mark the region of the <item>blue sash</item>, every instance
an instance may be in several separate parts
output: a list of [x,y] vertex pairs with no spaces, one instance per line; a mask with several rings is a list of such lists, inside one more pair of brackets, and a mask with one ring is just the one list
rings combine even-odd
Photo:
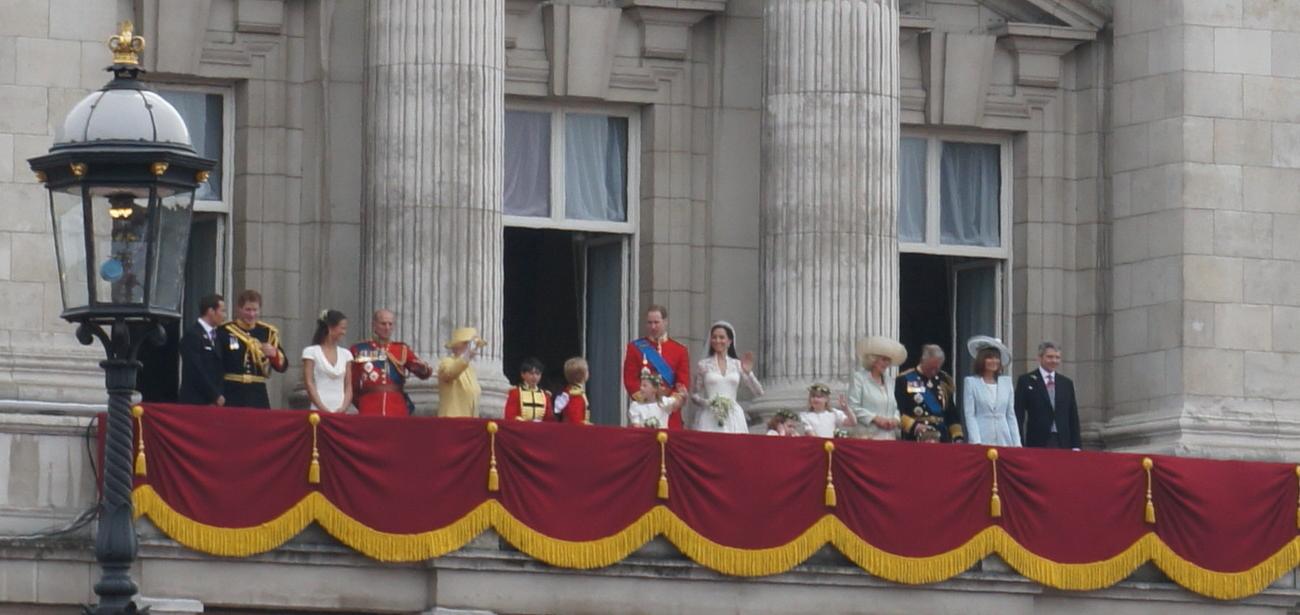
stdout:
[[645,359],[650,363],[659,374],[663,380],[670,388],[675,386],[675,374],[655,347],[645,338],[639,338],[633,343],[637,348]]

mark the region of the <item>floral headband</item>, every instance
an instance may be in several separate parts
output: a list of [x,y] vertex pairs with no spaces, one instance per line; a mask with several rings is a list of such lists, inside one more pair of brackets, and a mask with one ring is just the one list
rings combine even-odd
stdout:
[[776,412],[776,416],[782,421],[798,421],[799,419],[798,415],[794,411],[787,409],[781,409]]
[[830,396],[830,389],[827,385],[820,383],[815,383],[809,387],[809,393],[815,395],[821,395]]

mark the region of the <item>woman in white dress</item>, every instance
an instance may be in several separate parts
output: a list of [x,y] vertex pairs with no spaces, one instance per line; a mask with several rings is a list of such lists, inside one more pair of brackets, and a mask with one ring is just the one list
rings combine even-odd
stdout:
[[302,354],[305,387],[312,409],[332,413],[346,412],[352,401],[352,383],[348,370],[353,358],[348,349],[339,344],[347,333],[347,320],[344,314],[335,309],[321,312],[313,338],[313,345],[306,347]]
[[742,380],[755,398],[764,394],[763,388],[753,373],[754,362],[752,352],[746,352],[740,359],[736,356],[734,327],[725,321],[718,321],[711,326],[707,357],[698,361],[691,379],[694,416],[689,428],[694,430],[733,433],[748,433],[748,424],[744,410],[737,401],[737,393]]
[[848,391],[848,407],[857,420],[859,433],[866,438],[878,440],[894,440],[898,438],[899,412],[893,390],[894,380],[886,377],[885,372],[891,365],[901,365],[907,358],[906,348],[897,341],[879,336],[872,336],[861,340],[856,345],[859,366],[854,372]]
[[1003,374],[1003,370],[1010,362],[1010,353],[1000,340],[986,336],[976,336],[967,341],[968,350],[974,358],[973,369],[974,375],[965,377],[963,383],[963,410],[967,441],[972,444],[1013,447],[1022,446],[1014,408],[1014,388],[1010,376]]

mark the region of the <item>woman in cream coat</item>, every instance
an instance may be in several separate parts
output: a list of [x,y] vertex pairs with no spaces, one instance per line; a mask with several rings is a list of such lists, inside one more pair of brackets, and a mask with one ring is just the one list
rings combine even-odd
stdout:
[[967,441],[972,444],[980,444],[992,446],[1022,446],[1014,408],[1014,388],[1011,377],[1003,374],[1004,368],[1010,364],[1010,354],[1000,340],[986,336],[976,336],[967,341],[968,350],[974,358],[973,369],[974,375],[965,377],[963,384],[963,410]]
[[906,361],[906,349],[897,341],[879,336],[873,336],[858,341],[855,349],[860,365],[854,372],[848,392],[848,408],[856,417],[859,432],[868,439],[891,440],[898,438],[899,412],[893,391],[894,380],[885,376],[885,372],[889,367],[898,365]]

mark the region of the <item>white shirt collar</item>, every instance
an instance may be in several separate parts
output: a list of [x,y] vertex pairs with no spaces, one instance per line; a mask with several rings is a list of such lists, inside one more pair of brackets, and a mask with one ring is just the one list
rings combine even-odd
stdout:
[[206,335],[211,336],[215,328],[209,324],[202,318],[198,318],[198,323],[202,326],[204,330]]
[[1042,376],[1045,381],[1050,377],[1054,378],[1054,372],[1050,372],[1045,369],[1040,365],[1038,370]]

